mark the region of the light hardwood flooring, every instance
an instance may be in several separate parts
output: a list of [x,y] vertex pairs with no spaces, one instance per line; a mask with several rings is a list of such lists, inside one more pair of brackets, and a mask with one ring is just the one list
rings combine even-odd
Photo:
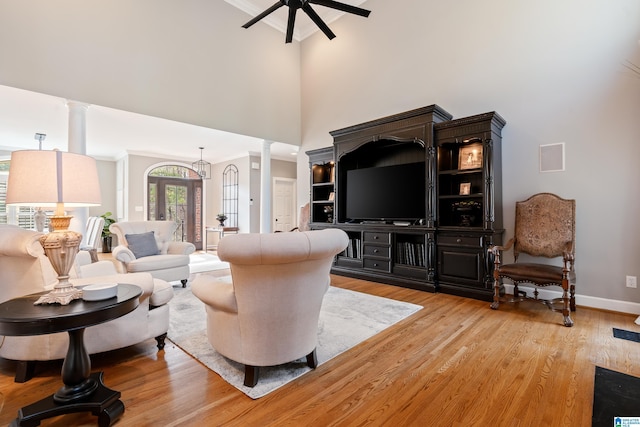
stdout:
[[[169,341],[164,351],[156,352],[154,339],[120,350],[92,356],[93,371],[103,371],[106,385],[121,392],[126,409],[116,426],[476,426],[590,426],[591,422],[595,365],[640,377],[640,344],[612,337],[612,327],[638,331],[634,316],[579,307],[572,315],[576,325],[572,328],[562,326],[562,316],[532,302],[501,306],[499,311],[492,311],[486,302],[443,294],[434,294],[332,275],[332,285],[423,305],[424,309],[261,399],[251,400]],[[7,425],[16,415],[19,408],[56,390],[60,385],[60,362],[49,362],[38,365],[35,378],[24,384],[13,383],[14,363],[0,360],[0,425]],[[43,421],[42,426],[96,425],[96,418],[87,413],[78,413]]]

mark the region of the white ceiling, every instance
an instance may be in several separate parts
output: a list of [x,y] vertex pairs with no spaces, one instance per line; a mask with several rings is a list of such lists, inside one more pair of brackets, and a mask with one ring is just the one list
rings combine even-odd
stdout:
[[[211,164],[262,152],[262,139],[230,133],[208,128],[123,111],[90,104],[86,113],[86,154],[99,159],[115,160],[128,153],[150,156],[157,156],[189,162],[200,159],[200,147],[204,147],[203,156]],[[35,138],[35,133],[47,134],[41,148],[68,150],[68,124],[69,110],[65,99],[0,85],[0,151],[13,151],[17,149],[38,149],[39,142]],[[296,161],[297,146],[275,142],[271,145],[270,151],[273,158]]]
[[[86,129],[87,142],[86,154],[99,159],[114,160],[128,154],[155,156],[188,162],[200,159],[200,147],[204,147],[203,158],[212,164],[241,157],[251,154],[259,154],[262,150],[262,139],[230,133],[168,120],[113,109],[92,104],[87,110]],[[66,99],[0,85],[0,152],[21,149],[38,149],[39,142],[35,138],[36,133],[47,134],[41,148],[68,150],[68,120],[69,112]],[[228,3],[248,13],[246,21],[238,22],[239,27],[273,5],[276,0],[224,0]],[[319,30],[304,12],[300,11],[296,18],[294,39],[300,41]],[[282,7],[254,25],[268,24],[285,34],[288,16],[287,7]],[[283,160],[296,161],[297,146],[275,142],[270,147],[271,157]],[[319,5],[311,5],[328,26],[345,13]],[[343,0],[347,5],[360,6],[366,0]]]
[[[279,0],[224,0],[228,3],[251,15],[246,21],[247,22],[273,5]],[[294,40],[301,41],[312,34],[320,30],[312,20],[300,9],[297,14],[294,29]],[[256,25],[263,23],[271,26],[286,35],[286,30],[288,18],[288,11],[287,7],[282,7],[255,24]],[[311,6],[324,22],[330,27],[330,23],[334,21],[346,13],[319,5],[311,4]],[[339,2],[353,6],[359,6],[367,0],[339,0]],[[245,22],[240,23],[242,26]]]

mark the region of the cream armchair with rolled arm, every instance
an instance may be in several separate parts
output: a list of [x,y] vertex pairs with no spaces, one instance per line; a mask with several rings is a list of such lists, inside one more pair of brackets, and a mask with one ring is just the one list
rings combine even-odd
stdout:
[[306,356],[307,364],[314,369],[317,365],[316,352],[319,314],[324,296],[330,284],[330,269],[335,255],[347,248],[348,238],[344,231],[336,229],[321,230],[295,233],[251,234],[228,235],[221,239],[218,248],[219,259],[230,262],[232,283],[221,281],[214,277],[203,275],[196,278],[191,285],[193,294],[205,303],[207,318],[207,331],[208,339],[214,349],[225,357],[245,365],[245,386],[252,387],[258,383],[259,367],[280,365]]
[[[77,257],[79,268],[73,268],[71,281],[78,287],[93,283],[129,283],[139,286],[143,292],[140,298],[139,306],[133,311],[117,319],[91,327],[86,329],[84,342],[89,354],[99,353],[125,347],[155,338],[160,351],[164,346],[164,342],[169,325],[169,308],[168,303],[173,297],[173,287],[168,283],[159,279],[155,279],[148,273],[118,274],[113,262],[109,261],[90,262],[89,254],[80,252]],[[44,252],[39,240],[42,233],[22,229],[16,226],[0,224],[0,302],[28,294],[50,290],[57,280],[57,276]],[[65,358],[68,346],[68,333],[57,333],[45,335],[17,337],[11,336],[0,336],[0,357],[18,362],[15,380],[21,382],[27,381],[33,374],[36,361],[56,360]]]
[[147,272],[156,278],[162,279],[168,282],[180,281],[185,288],[190,273],[189,266],[190,259],[188,255],[195,251],[195,247],[192,243],[173,241],[173,235],[178,225],[173,221],[130,221],[112,223],[109,228],[112,233],[116,234],[118,241],[118,245],[113,251],[114,258],[120,262],[120,272]]

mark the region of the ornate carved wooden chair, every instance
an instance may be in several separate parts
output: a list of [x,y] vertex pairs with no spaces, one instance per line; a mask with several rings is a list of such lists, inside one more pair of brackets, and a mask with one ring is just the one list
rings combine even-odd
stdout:
[[[567,200],[550,193],[540,193],[516,204],[515,232],[513,238],[504,246],[492,246],[488,251],[495,257],[494,280],[494,295],[491,308],[497,310],[501,301],[516,302],[526,299],[534,299],[545,303],[551,310],[562,312],[565,326],[574,326],[569,311],[575,311],[575,273],[574,269],[575,231],[575,200]],[[538,300],[539,293],[537,287],[560,286],[563,291],[562,297],[549,300]],[[562,257],[563,265],[559,266],[541,262],[517,262],[521,252],[532,257],[543,257],[549,259]],[[510,279],[514,285],[513,298],[501,298],[500,293],[502,278]],[[514,264],[501,264],[501,252],[513,248]],[[534,286],[534,298],[529,298],[526,293],[518,288],[519,283],[528,283]],[[556,307],[561,302],[561,308]]]

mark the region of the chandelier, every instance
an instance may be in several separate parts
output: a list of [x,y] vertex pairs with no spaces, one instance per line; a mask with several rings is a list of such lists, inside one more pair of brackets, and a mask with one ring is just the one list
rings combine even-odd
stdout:
[[211,163],[204,161],[202,156],[204,147],[198,147],[201,151],[201,159],[197,161],[192,163],[192,169],[199,175],[201,179],[211,179]]

